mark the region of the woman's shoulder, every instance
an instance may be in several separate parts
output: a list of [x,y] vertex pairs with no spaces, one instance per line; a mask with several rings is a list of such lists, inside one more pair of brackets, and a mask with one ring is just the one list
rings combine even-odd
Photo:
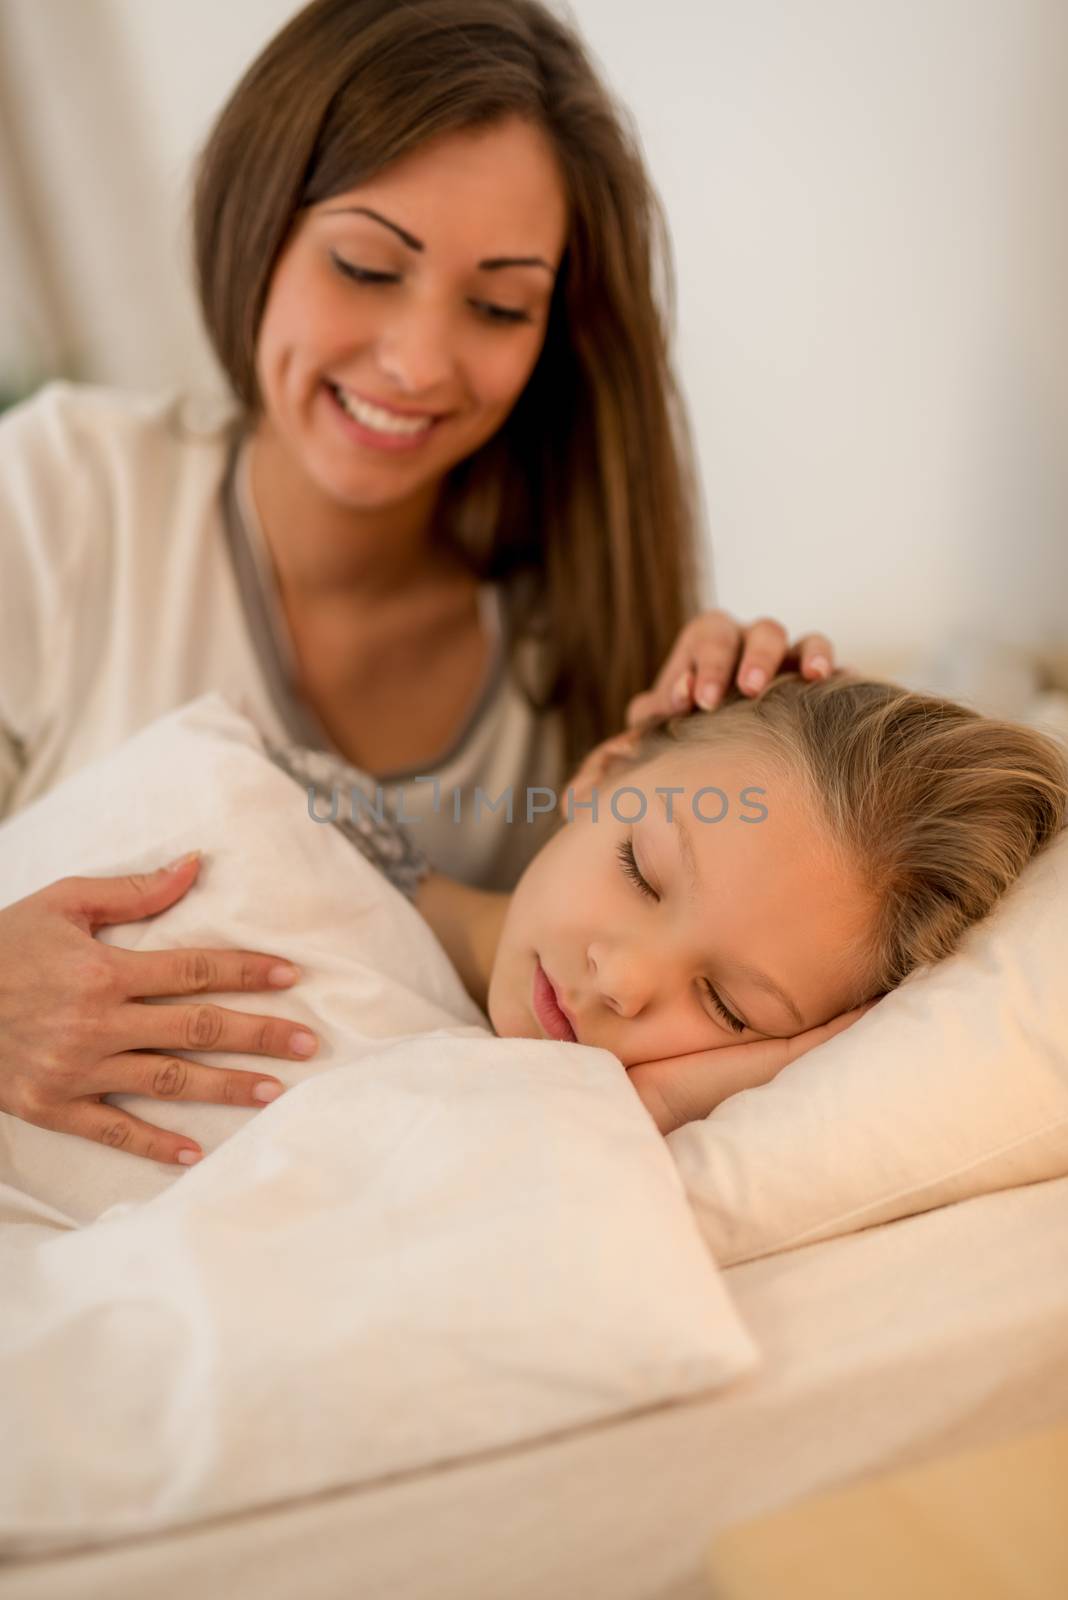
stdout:
[[0,526],[26,529],[26,537],[71,559],[79,547],[97,557],[117,539],[119,523],[141,530],[165,529],[173,506],[213,504],[241,415],[232,401],[176,389],[147,393],[65,381],[52,381],[0,417]]
[[234,405],[176,390],[143,393],[55,380],[0,416],[0,532],[4,578],[13,586],[19,571],[42,578],[48,572],[71,594],[110,563],[128,560],[135,550],[146,558],[173,537],[176,520],[195,538],[210,516],[225,469],[236,419]]
[[239,408],[231,398],[204,391],[174,389],[146,392],[54,379],[0,416],[0,452],[7,456],[16,451],[50,452],[63,458],[82,451],[113,452],[152,450],[153,446],[177,448],[224,445],[240,418]]

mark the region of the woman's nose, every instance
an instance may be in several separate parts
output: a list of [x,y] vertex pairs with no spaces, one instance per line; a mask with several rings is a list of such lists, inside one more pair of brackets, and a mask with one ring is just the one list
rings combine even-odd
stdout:
[[378,339],[377,353],[378,365],[385,379],[400,392],[415,396],[441,392],[453,382],[456,369],[455,337],[448,316],[432,307],[421,308],[410,304],[395,311]]

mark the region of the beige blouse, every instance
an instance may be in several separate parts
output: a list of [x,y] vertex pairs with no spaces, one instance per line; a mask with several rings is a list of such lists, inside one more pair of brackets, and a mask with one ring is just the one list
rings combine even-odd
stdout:
[[[248,459],[236,410],[228,401],[176,393],[146,395],[54,382],[0,418],[0,816],[11,814],[147,723],[211,689],[222,693],[275,743],[296,743],[337,757],[339,776],[349,767],[295,687],[293,656],[265,542],[249,492]],[[458,737],[432,767],[369,775],[411,823],[412,835],[436,867],[474,886],[509,890],[552,830],[543,787],[560,793],[567,779],[559,711],[540,716],[531,709],[508,662],[507,607],[496,584],[480,589],[481,620],[494,641],[486,671]],[[523,640],[516,659],[530,668],[535,642]]]

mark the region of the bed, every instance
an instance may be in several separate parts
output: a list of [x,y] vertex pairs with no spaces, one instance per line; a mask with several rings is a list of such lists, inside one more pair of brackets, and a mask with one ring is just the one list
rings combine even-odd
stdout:
[[[557,1432],[193,1521],[162,1531],[9,1558],[0,1567],[0,1595],[24,1600],[206,1593],[265,1597],[363,1595],[399,1600],[600,1600],[695,1600],[708,1594],[702,1574],[707,1544],[717,1531],[806,1495],[957,1450],[998,1443],[1034,1428],[1068,1421],[1068,1177],[1022,1184],[727,1267],[716,1277],[760,1362],[709,1392],[697,1392]],[[208,1107],[195,1133],[208,1151],[227,1134]],[[381,955],[403,977],[404,941]],[[172,942],[196,942],[194,928],[178,924]],[[141,1199],[165,1193],[154,1173]],[[447,1010],[454,998],[442,990],[430,998]],[[62,1174],[56,1170],[52,1200],[62,1199]],[[260,924],[269,911],[260,900],[252,913]],[[96,1148],[91,1159],[128,1159]],[[427,1028],[442,1021],[431,1005]]]
[[722,1527],[825,1488],[963,1448],[998,1442],[1035,1427],[1068,1419],[1068,1179],[1010,1190],[727,1270],[726,1285],[765,1358],[764,1368],[706,1400],[694,1399],[522,1448],[195,1526],[172,1535],[8,1566],[0,1575],[0,1592],[14,1600],[112,1600],[143,1595],[256,1594],[266,1600],[363,1595],[402,1600],[580,1600],[697,1600],[706,1593],[700,1571],[708,1540]]

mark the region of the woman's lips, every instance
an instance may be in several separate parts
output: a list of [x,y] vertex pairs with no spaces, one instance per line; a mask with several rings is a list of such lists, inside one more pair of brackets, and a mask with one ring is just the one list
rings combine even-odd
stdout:
[[532,1009],[539,1024],[551,1039],[564,1042],[578,1042],[576,1031],[557,999],[555,989],[541,965],[540,960],[536,959],[532,989]]
[[334,416],[350,440],[376,451],[386,453],[408,453],[416,451],[423,447],[428,439],[434,436],[444,419],[439,415],[425,428],[413,434],[383,432],[366,426],[349,414],[339,400],[334,388],[328,380],[323,380],[322,389]]
[[335,388],[339,387],[344,388],[346,393],[358,400],[398,417],[428,421],[437,421],[445,413],[431,412],[424,409],[405,408],[363,393],[348,386],[331,384]]

